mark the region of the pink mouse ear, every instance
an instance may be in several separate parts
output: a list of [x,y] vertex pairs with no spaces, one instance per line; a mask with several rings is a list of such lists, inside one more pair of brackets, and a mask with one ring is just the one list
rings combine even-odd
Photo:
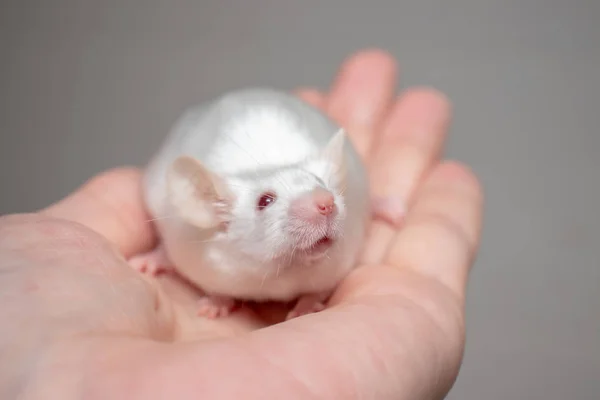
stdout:
[[345,146],[346,146],[347,137],[344,129],[340,128],[329,141],[325,147],[321,151],[319,155],[320,159],[329,163],[335,167],[332,173],[334,174],[337,181],[341,183],[345,180],[347,171]]
[[203,165],[200,161],[188,156],[180,156],[173,163],[167,174],[167,184],[168,196],[177,213],[186,221],[198,227],[205,229],[213,228],[225,221],[229,206],[231,197],[223,180]]

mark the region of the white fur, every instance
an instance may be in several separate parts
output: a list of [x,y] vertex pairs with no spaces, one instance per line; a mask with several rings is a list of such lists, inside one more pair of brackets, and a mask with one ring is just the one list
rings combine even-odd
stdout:
[[[241,115],[237,118],[229,120],[223,127],[223,133],[217,139],[214,146],[220,150],[211,153],[206,160],[206,165],[216,167],[220,173],[227,175],[249,171],[257,167],[270,167],[299,162],[305,157],[317,150],[316,145],[305,139],[305,128],[299,125],[286,110],[279,110],[266,106],[258,106],[250,112]],[[290,134],[281,134],[285,132]]]
[[[355,266],[357,253],[363,241],[368,213],[368,183],[362,163],[347,139],[344,149],[347,179],[344,185],[335,178],[340,166],[331,158],[314,158],[329,142],[340,129],[317,110],[286,93],[265,89],[250,89],[230,93],[210,104],[189,110],[176,125],[163,146],[148,167],[146,177],[146,200],[167,251],[178,271],[207,292],[245,299],[291,300],[301,294],[329,291]],[[226,233],[199,229],[179,217],[166,195],[165,173],[175,158],[182,155],[191,155],[224,180],[236,199],[232,203],[231,219]],[[338,234],[334,245],[324,256],[291,258],[292,250],[303,244],[290,232],[293,223],[287,213],[290,202],[297,196],[322,185],[333,192],[338,213],[333,229]],[[259,214],[256,210],[256,199],[265,191],[276,191],[278,200]],[[308,231],[303,234],[307,241],[318,239],[320,233]],[[268,173],[260,173],[265,168],[273,169]]]

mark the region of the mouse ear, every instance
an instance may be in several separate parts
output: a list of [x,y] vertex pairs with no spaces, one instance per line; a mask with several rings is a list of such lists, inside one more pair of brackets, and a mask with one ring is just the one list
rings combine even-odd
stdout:
[[167,175],[167,184],[168,196],[177,213],[186,221],[198,227],[205,229],[213,228],[224,222],[231,202],[231,197],[223,180],[207,168],[200,161],[188,156],[180,156],[172,164]]
[[328,162],[337,167],[336,168],[335,174],[338,181],[341,182],[346,178],[347,169],[345,147],[347,139],[347,136],[344,129],[340,128],[327,144],[320,154],[319,158]]

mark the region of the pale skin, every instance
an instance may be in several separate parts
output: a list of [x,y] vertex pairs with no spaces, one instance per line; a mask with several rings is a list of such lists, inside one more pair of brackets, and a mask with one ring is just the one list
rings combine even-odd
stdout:
[[406,214],[398,225],[374,220],[358,269],[345,279],[333,294],[325,310],[282,322],[288,310],[276,305],[244,307],[226,318],[213,320],[196,316],[197,292],[171,275],[149,278],[131,268],[125,259],[155,247],[156,237],[141,202],[139,169],[121,168],[97,176],[67,198],[37,213],[0,218],[0,317],[4,323],[0,333],[0,398],[121,399],[255,399],[274,398],[297,399],[442,399],[453,384],[459,370],[464,346],[464,309],[466,282],[480,238],[482,195],[478,181],[465,165],[439,159],[451,113],[446,97],[431,89],[414,89],[395,95],[397,72],[395,60],[379,50],[361,51],[344,62],[329,92],[303,89],[297,93],[345,125],[370,170],[373,196],[393,196],[408,203]]

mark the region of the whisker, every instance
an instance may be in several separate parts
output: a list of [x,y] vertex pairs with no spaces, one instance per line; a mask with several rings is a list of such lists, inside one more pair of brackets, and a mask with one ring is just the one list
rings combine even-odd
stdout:
[[268,276],[270,271],[267,271],[264,275],[261,281],[261,283],[260,288],[262,289],[266,280]]
[[169,216],[158,217],[150,219],[148,219],[144,222],[155,222],[153,221],[163,220],[171,218],[175,218],[180,217],[177,215],[167,215]]
[[198,240],[192,239],[186,240],[186,243],[206,243],[217,242],[217,239],[213,238],[209,239],[203,240]]

